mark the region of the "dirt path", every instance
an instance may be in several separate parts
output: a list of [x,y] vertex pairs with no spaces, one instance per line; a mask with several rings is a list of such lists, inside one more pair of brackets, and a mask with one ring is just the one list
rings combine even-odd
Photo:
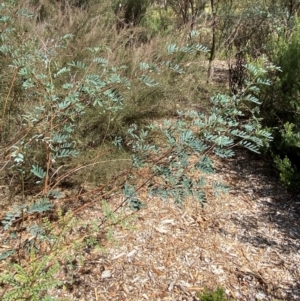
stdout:
[[[217,178],[226,182],[231,188],[229,194],[218,198],[212,198],[203,209],[190,199],[182,209],[172,203],[163,203],[157,199],[147,197],[147,208],[138,212],[129,225],[135,229],[130,230],[120,227],[114,228],[115,243],[111,242],[105,245],[106,253],[102,253],[98,250],[89,250],[84,256],[84,264],[77,267],[72,273],[74,282],[70,289],[65,292],[64,296],[71,300],[113,300],[117,301],[160,300],[198,300],[195,295],[205,287],[214,288],[218,285],[224,287],[227,294],[237,300],[300,300],[300,197],[291,197],[259,160],[245,151],[240,151],[238,156],[230,161],[216,161]],[[91,218],[100,213],[89,209],[86,213]],[[71,277],[66,271],[66,279]]]

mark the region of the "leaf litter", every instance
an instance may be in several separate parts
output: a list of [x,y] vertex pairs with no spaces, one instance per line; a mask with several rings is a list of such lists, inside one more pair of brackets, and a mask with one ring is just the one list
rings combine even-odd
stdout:
[[[84,265],[92,267],[87,274],[78,275],[78,285],[73,287],[71,292],[56,292],[59,297],[66,297],[72,300],[157,300],[192,301],[199,300],[195,294],[209,288],[223,287],[227,295],[235,300],[300,300],[300,196],[290,195],[265,165],[262,160],[244,150],[238,150],[237,157],[227,160],[215,159],[215,180],[223,182],[230,187],[229,193],[216,197],[211,196],[208,202],[203,208],[190,198],[180,207],[170,200],[164,202],[154,197],[147,197],[146,191],[139,191],[148,207],[136,212],[129,231],[123,227],[115,227],[113,231],[114,241],[105,242],[105,253],[95,250],[84,255]],[[85,214],[91,219],[99,214],[96,204],[93,208],[87,208]]]

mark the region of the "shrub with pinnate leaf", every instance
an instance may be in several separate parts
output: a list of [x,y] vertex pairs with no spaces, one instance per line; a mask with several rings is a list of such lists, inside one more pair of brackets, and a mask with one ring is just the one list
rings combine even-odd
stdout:
[[17,263],[13,264],[11,270],[7,270],[1,273],[0,278],[0,283],[9,285],[13,288],[8,290],[2,295],[2,301],[8,301],[27,300],[38,301],[56,300],[49,295],[46,295],[45,292],[61,284],[60,280],[54,279],[59,269],[59,264],[46,256],[42,258],[37,259],[35,255],[31,253],[29,267],[25,268],[18,264]]
[[[132,142],[133,153],[132,157],[133,167],[138,168],[147,167],[149,176],[142,185],[148,187],[152,195],[159,195],[162,199],[171,198],[181,205],[187,197],[192,197],[202,204],[206,202],[207,196],[211,191],[216,194],[226,191],[226,186],[220,183],[206,181],[206,174],[214,173],[213,162],[210,156],[215,155],[225,159],[234,156],[234,147],[240,146],[257,153],[272,141],[272,136],[268,131],[262,128],[261,119],[257,117],[261,103],[256,96],[262,87],[270,85],[270,81],[264,78],[267,71],[276,70],[276,67],[265,62],[264,68],[250,64],[246,65],[249,75],[249,81],[245,83],[245,87],[238,95],[232,96],[218,94],[211,98],[211,109],[207,114],[192,110],[179,111],[176,120],[166,120],[163,124],[150,126],[140,131],[134,126],[129,129],[130,134],[135,142]],[[161,146],[149,143],[147,136],[151,136],[151,131],[160,132],[164,142]],[[130,194],[135,208],[138,201],[136,194],[131,192],[136,190],[125,190],[130,205]],[[156,182],[164,184],[153,185],[152,179],[161,178]],[[195,179],[194,174],[197,170],[201,175]],[[189,163],[192,156],[196,159],[194,164]]]
[[[110,121],[116,119],[124,106],[123,92],[137,82],[151,88],[159,85],[161,70],[167,69],[184,77],[184,69],[177,62],[178,56],[193,56],[199,53],[208,51],[205,47],[190,42],[185,46],[169,45],[164,60],[153,62],[141,62],[128,79],[123,71],[127,66],[113,66],[102,54],[102,48],[97,47],[85,49],[87,55],[84,61],[61,62],[60,55],[69,45],[70,34],[37,47],[39,42],[32,36],[24,46],[11,43],[14,37],[10,35],[14,30],[7,30],[1,32],[3,44],[0,50],[8,59],[14,72],[13,80],[21,81],[22,97],[27,106],[21,107],[22,129],[10,133],[10,140],[5,147],[10,156],[12,164],[20,174],[23,188],[25,179],[31,174],[37,179],[37,184],[42,185],[45,201],[52,192],[52,187],[57,185],[55,174],[64,170],[66,163],[76,156],[80,150],[80,142],[76,136],[79,122],[90,108],[98,113],[100,118],[105,116]],[[195,169],[205,173],[213,172],[212,163],[208,156],[212,153],[223,158],[234,156],[233,147],[239,145],[256,152],[266,143],[271,142],[271,135],[261,127],[261,123],[257,116],[260,104],[257,95],[261,85],[269,85],[269,81],[264,79],[265,69],[249,64],[247,68],[249,73],[249,80],[242,91],[235,96],[217,95],[211,98],[211,111],[206,114],[195,111],[178,112],[177,120],[166,121],[163,126],[158,128],[152,125],[140,131],[133,125],[127,130],[126,147],[130,146],[133,154],[132,160],[134,169],[147,165],[152,171],[152,177],[162,177],[165,185],[151,188],[151,193],[157,193],[163,196],[171,197],[180,203],[190,194],[201,202],[206,199],[205,189],[200,188],[206,185],[202,178],[196,182],[187,176]],[[149,143],[148,136],[152,130],[160,131],[165,140],[161,149],[156,145]],[[13,26],[14,15],[1,18],[5,27]],[[198,156],[198,162],[191,168],[188,163],[191,154]],[[128,198],[134,192],[126,186],[125,194]],[[222,185],[213,182],[212,188],[222,189]],[[98,134],[103,136],[102,140],[110,137],[109,132]],[[10,96],[10,92],[2,101],[4,107]],[[122,136],[114,140],[121,146]],[[5,128],[5,109],[3,109],[3,125]],[[31,17],[30,12],[21,16],[25,18]],[[194,30],[189,37],[194,37],[198,35]],[[266,69],[275,69],[270,65],[265,65]],[[24,56],[18,56],[21,50]],[[138,206],[130,204],[133,209]]]
[[[239,146],[258,153],[262,147],[272,140],[270,133],[262,128],[258,115],[260,104],[258,97],[261,86],[265,86],[271,84],[265,78],[266,70],[275,70],[272,65],[266,64],[259,68],[252,64],[246,66],[249,73],[248,80],[243,89],[233,96],[218,94],[211,98],[211,107],[204,112],[193,110],[178,111],[175,118],[146,125],[139,126],[135,123],[126,128],[124,136],[117,136],[110,129],[111,124],[122,115],[125,100],[124,95],[134,85],[152,88],[159,86],[165,70],[180,77],[185,77],[185,71],[181,64],[183,58],[187,60],[202,52],[208,52],[207,48],[192,42],[192,38],[198,35],[194,30],[190,35],[188,44],[183,46],[172,44],[168,46],[164,55],[154,61],[140,61],[128,74],[126,65],[114,65],[101,47],[85,48],[86,55],[83,60],[61,58],[70,46],[72,35],[41,41],[34,36],[29,37],[23,45],[15,43],[14,24],[16,17],[11,6],[13,2],[7,0],[2,3],[2,11],[0,36],[1,40],[0,55],[6,57],[1,62],[3,68],[10,70],[10,87],[0,99],[2,110],[2,129],[7,139],[3,139],[2,144],[3,153],[7,159],[6,166],[19,175],[22,191],[22,204],[17,204],[7,213],[2,222],[5,230],[10,231],[19,241],[18,246],[1,255],[1,259],[6,259],[27,248],[31,252],[42,252],[41,242],[48,242],[46,254],[57,254],[70,230],[63,222],[60,233],[56,235],[52,229],[50,219],[43,219],[43,223],[23,226],[31,220],[29,216],[36,215],[40,218],[48,214],[52,208],[52,199],[60,199],[63,195],[55,188],[75,171],[70,167],[73,160],[84,148],[81,141],[84,137],[79,126],[89,111],[94,111],[100,122],[105,122],[105,126],[99,129],[100,147],[105,142],[117,149],[125,148],[131,155],[130,166],[126,172],[109,180],[108,184],[98,190],[100,197],[109,198],[108,192],[102,193],[104,189],[112,186],[123,190],[125,199],[112,213],[126,205],[133,210],[138,210],[145,206],[139,195],[140,188],[146,188],[150,194],[182,204],[188,197],[193,198],[203,205],[211,193],[216,194],[226,191],[227,187],[221,183],[210,180],[209,174],[214,173],[213,156],[218,156],[225,159],[234,156],[234,147]],[[54,276],[55,270],[50,269],[44,286],[44,281],[25,282],[15,281],[10,269],[3,282],[9,286],[8,294],[18,291],[17,297],[38,298],[42,293],[50,288],[47,284]],[[20,264],[15,266],[23,279],[34,273],[42,278],[41,271],[48,269],[49,257],[45,257],[42,266],[30,261],[26,268]],[[42,196],[27,205],[24,191],[28,181],[34,179]],[[13,102],[11,91],[17,82],[22,98],[22,103]],[[16,107],[13,127],[9,121],[9,115],[6,110],[9,101]],[[22,234],[25,228],[30,234],[30,244],[24,241]],[[31,18],[30,13],[25,13],[22,9],[22,14],[17,10],[19,18]],[[137,177],[139,169],[146,169],[145,178]],[[88,123],[85,132],[92,131]],[[61,213],[57,221],[63,220]]]
[[[103,120],[107,122],[107,126],[102,128],[103,132],[98,132],[98,140],[111,139],[110,126],[118,117],[124,106],[123,92],[131,88],[133,84],[143,85],[150,88],[158,85],[159,74],[163,68],[179,74],[183,72],[182,68],[174,62],[172,56],[179,52],[194,55],[199,52],[206,52],[206,48],[199,45],[191,45],[184,47],[179,47],[172,45],[168,48],[167,59],[156,63],[146,62],[141,62],[129,79],[125,74],[126,66],[114,66],[102,53],[102,47],[86,48],[86,57],[84,61],[76,61],[62,62],[60,58],[61,52],[69,46],[71,35],[66,35],[61,38],[42,45],[33,37],[29,39],[26,50],[21,48],[24,53],[24,57],[16,59],[10,39],[3,37],[4,43],[0,51],[10,59],[12,69],[16,71],[13,77],[22,83],[21,87],[23,100],[28,105],[21,107],[22,129],[14,132],[10,132],[10,141],[5,146],[10,155],[11,160],[20,174],[23,182],[32,174],[37,178],[37,183],[43,185],[43,193],[47,193],[53,182],[58,171],[63,172],[65,166],[72,158],[77,156],[80,149],[80,141],[78,135],[80,131],[78,126],[89,109],[98,113],[99,123]],[[8,94],[4,102],[11,96]]]

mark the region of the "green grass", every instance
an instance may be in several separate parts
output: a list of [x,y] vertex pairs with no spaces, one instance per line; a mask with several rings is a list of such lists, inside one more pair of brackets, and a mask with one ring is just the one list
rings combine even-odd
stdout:
[[205,291],[201,293],[199,292],[197,293],[197,297],[200,298],[201,301],[233,301],[233,299],[231,299],[227,298],[224,288],[218,287],[216,289],[212,291],[207,289],[203,290]]

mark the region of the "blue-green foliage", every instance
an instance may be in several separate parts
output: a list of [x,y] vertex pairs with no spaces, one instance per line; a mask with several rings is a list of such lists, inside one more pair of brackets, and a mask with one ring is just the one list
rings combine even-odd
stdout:
[[[67,47],[71,36],[65,36],[53,43],[42,47],[36,47],[37,41],[33,39],[25,46],[12,47],[8,38],[0,51],[11,59],[11,67],[18,70],[17,76],[22,81],[23,97],[28,99],[37,105],[31,105],[29,110],[23,112],[23,125],[27,130],[27,134],[22,137],[13,146],[17,151],[12,152],[12,157],[15,156],[15,162],[22,160],[22,171],[25,175],[30,172],[40,180],[36,182],[48,186],[52,183],[43,183],[49,181],[50,170],[54,171],[60,168],[62,160],[77,156],[78,152],[77,142],[75,136],[78,122],[81,116],[85,114],[87,109],[92,108],[102,114],[113,116],[117,112],[123,109],[124,99],[121,92],[125,89],[130,89],[133,80],[141,81],[145,86],[152,87],[159,84],[152,74],[158,75],[163,67],[179,74],[185,73],[178,64],[173,63],[171,55],[180,52],[194,54],[200,51],[208,51],[199,45],[192,45],[180,48],[174,45],[168,48],[169,60],[156,64],[144,62],[140,62],[140,68],[133,79],[129,79],[121,74],[127,66],[112,66],[107,59],[100,56],[101,51],[99,47],[87,48],[87,57],[84,61],[71,61],[63,66],[59,62],[59,51]],[[28,166],[27,162],[32,161],[32,151],[44,154],[45,162],[37,161]],[[136,142],[132,142],[133,146],[137,147]],[[75,75],[77,76],[76,80],[71,80]],[[48,168],[42,167],[48,164]],[[14,48],[15,52],[10,50]],[[19,56],[21,51],[23,55]]]
[[6,230],[10,227],[11,227],[14,222],[20,217],[25,206],[26,205],[22,205],[20,206],[14,206],[14,208],[9,212],[7,212],[5,217],[2,221],[3,227],[4,225],[4,230]]
[[[113,118],[115,113],[121,111],[124,106],[123,91],[131,88],[132,82],[139,82],[149,87],[159,85],[158,76],[164,68],[178,74],[184,74],[184,70],[173,58],[176,54],[184,53],[194,55],[201,51],[207,52],[206,48],[199,45],[188,45],[181,48],[173,45],[167,49],[167,60],[154,64],[150,62],[141,62],[140,67],[131,78],[124,76],[125,66],[113,66],[107,58],[103,57],[103,51],[98,47],[86,49],[86,57],[84,61],[72,60],[68,62],[61,62],[60,55],[69,45],[72,35],[66,35],[59,39],[51,40],[43,43],[34,37],[29,37],[25,43],[16,45],[14,41],[14,20],[15,16],[12,12],[11,2],[7,1],[1,5],[8,15],[7,19],[2,15],[1,20],[4,30],[0,31],[1,43],[0,52],[13,72],[10,76],[15,76],[20,88],[25,105],[19,109],[22,116],[22,131],[11,132],[7,148],[12,164],[20,174],[24,185],[24,177],[31,175],[37,179],[36,183],[43,187],[44,197],[30,205],[25,204],[16,206],[6,215],[2,222],[5,230],[12,230],[16,221],[22,222],[23,218],[31,214],[48,212],[52,206],[49,197],[60,198],[61,194],[51,189],[53,176],[57,170],[63,171],[65,160],[70,160],[78,154],[79,150],[76,134],[79,121],[89,108]],[[159,169],[170,187],[169,196],[173,196],[177,202],[182,202],[186,194],[191,195],[195,194],[200,201],[206,197],[202,192],[194,193],[194,183],[182,173],[188,166],[189,152],[181,152],[177,139],[184,148],[190,148],[199,154],[203,152],[203,145],[198,143],[195,133],[185,128],[185,121],[178,121],[180,131],[180,137],[174,137],[171,143],[173,148],[171,161],[174,166],[174,170],[167,167],[163,161],[155,161],[153,156],[158,156],[159,147],[148,142],[148,135],[157,129],[152,125],[140,130],[133,124],[128,130],[129,139],[127,143],[132,149],[132,160],[133,168],[139,168],[151,163],[155,176],[160,174]],[[127,205],[133,210],[139,209],[143,206],[135,187],[130,183],[126,183],[123,190]],[[22,248],[38,251],[36,241],[44,238],[43,225],[36,226],[29,225],[26,230],[36,239],[28,241]],[[171,135],[177,135],[178,131],[174,129],[169,133],[165,128],[163,132],[167,139]],[[10,250],[1,255],[2,260],[14,254],[15,250]],[[122,140],[116,137],[114,143],[118,148],[122,148]],[[30,13],[24,16],[24,10],[20,18],[31,17]]]
[[[68,47],[70,36],[65,36],[51,44],[35,47],[40,42],[33,38],[23,45],[15,46],[10,43],[9,32],[1,33],[3,43],[0,52],[10,59],[11,67],[18,71],[17,76],[22,82],[24,99],[30,99],[33,105],[23,113],[23,125],[26,129],[26,134],[17,139],[13,146],[12,157],[24,174],[30,172],[38,179],[38,183],[43,182],[45,193],[49,193],[51,170],[56,170],[62,166],[62,159],[69,159],[79,154],[75,135],[79,119],[90,108],[111,115],[123,109],[124,99],[121,92],[130,88],[134,79],[150,87],[159,85],[159,75],[162,69],[166,68],[178,74],[184,74],[184,69],[177,62],[178,55],[195,55],[199,52],[208,52],[207,48],[191,42],[182,48],[172,43],[166,50],[167,60],[155,63],[140,61],[139,68],[130,79],[123,75],[124,66],[112,66],[99,47],[86,49],[87,58],[83,61],[72,61],[61,64],[59,58],[59,51]],[[211,98],[211,111],[205,114],[194,110],[178,112],[177,120],[165,121],[163,126],[152,125],[144,129],[137,129],[136,124],[127,129],[130,139],[126,144],[132,148],[132,160],[133,168],[149,167],[152,172],[153,179],[161,177],[164,184],[149,187],[151,195],[155,193],[163,197],[170,197],[181,204],[188,196],[193,197],[201,203],[206,202],[208,184],[202,175],[213,173],[213,162],[209,155],[213,154],[222,158],[232,157],[234,153],[234,146],[241,146],[256,152],[264,145],[271,141],[271,135],[261,127],[261,120],[256,117],[260,104],[258,96],[261,86],[270,84],[265,75],[267,69],[273,69],[270,65],[259,68],[252,64],[248,64],[249,79],[244,90],[234,96],[218,94]],[[134,187],[126,184],[124,192],[131,209],[138,209],[141,205]],[[150,143],[148,137],[156,131],[165,138],[161,146]],[[30,153],[39,151],[44,155],[44,162],[39,158],[27,167],[26,163],[32,160]],[[226,187],[212,182],[210,186],[221,190]],[[122,145],[121,138],[115,138],[115,144],[119,149]],[[201,176],[195,180],[192,176],[194,170],[198,170]],[[12,22],[14,17],[10,16],[2,22]],[[190,163],[191,155],[197,158],[195,163]],[[191,37],[197,36],[196,32],[192,32]],[[244,119],[246,107],[248,116]],[[42,203],[40,208],[47,208]],[[9,218],[5,224],[10,225]],[[244,118],[241,123],[240,118]]]
[[[123,91],[131,88],[134,82],[149,87],[153,87],[160,84],[159,77],[164,68],[181,76],[186,73],[178,58],[196,55],[200,52],[208,52],[207,48],[197,44],[189,44],[183,47],[172,44],[166,50],[167,59],[160,62],[141,62],[130,78],[124,75],[127,66],[113,66],[99,47],[86,49],[86,56],[83,61],[71,60],[63,63],[59,56],[70,44],[70,35],[43,43],[33,36],[19,46],[14,43],[14,12],[13,2],[6,0],[0,6],[0,37],[1,41],[0,54],[6,58],[1,63],[6,62],[19,84],[25,106],[20,107],[22,124],[10,137],[6,149],[12,164],[20,174],[24,185],[24,176],[30,174],[36,178],[38,184],[43,184],[43,197],[34,203],[15,206],[6,215],[2,222],[5,230],[11,230],[17,221],[21,222],[30,214],[48,212],[52,207],[49,197],[60,198],[60,193],[51,189],[53,176],[57,170],[63,170],[66,161],[78,155],[80,142],[76,138],[79,122],[88,109],[98,111],[100,116],[106,114],[111,119],[124,108]],[[132,149],[132,164],[131,171],[123,188],[126,203],[133,211],[145,206],[139,196],[139,188],[147,188],[151,195],[156,195],[164,199],[170,198],[180,205],[188,198],[193,198],[203,205],[211,192],[216,195],[228,190],[224,184],[215,181],[210,177],[214,172],[213,156],[228,158],[234,156],[234,146],[245,147],[255,152],[259,152],[260,148],[272,140],[271,135],[261,127],[261,121],[257,116],[260,104],[258,96],[261,86],[270,84],[261,74],[265,71],[248,64],[251,81],[246,83],[245,89],[235,96],[217,94],[211,98],[211,110],[205,113],[194,110],[179,111],[174,119],[139,128],[134,124],[128,128],[128,139],[125,146]],[[31,276],[20,265],[14,265],[17,277],[6,274],[0,279],[14,288],[5,295],[4,300],[17,300],[25,296],[31,300],[42,300],[41,292],[53,287],[60,282],[54,281],[57,264],[47,270],[48,258],[32,266],[36,270],[32,271],[37,280],[29,289],[27,284],[32,282]],[[22,247],[33,253],[38,251],[36,241],[45,238],[45,227],[41,225],[28,225],[27,231],[35,238],[21,243]],[[147,168],[147,176],[137,188],[135,185],[136,169]],[[16,250],[12,249],[0,255],[0,259],[5,259],[14,254]],[[122,148],[122,138],[116,137],[113,143],[118,148]],[[24,10],[18,14],[18,18],[32,17],[30,13]],[[1,106],[5,106],[5,99],[1,98]],[[197,34],[192,32],[191,37]]]
[[[213,162],[211,155],[227,158],[234,156],[234,147],[239,146],[246,148],[259,154],[261,148],[272,141],[272,135],[261,126],[261,120],[256,116],[259,111],[260,102],[256,95],[252,95],[253,91],[258,92],[262,86],[269,85],[269,81],[261,79],[261,75],[265,73],[264,69],[248,64],[250,80],[240,94],[236,96],[231,96],[218,94],[211,98],[212,106],[210,112],[205,114],[194,110],[181,111],[175,120],[166,120],[163,125],[152,125],[148,131],[138,130],[135,126],[128,130],[135,141],[131,146],[134,151],[133,160],[133,168],[149,167],[153,173],[145,181],[152,195],[159,195],[162,199],[171,198],[181,205],[187,197],[193,197],[203,205],[207,200],[207,195],[210,188],[216,195],[227,190],[227,186],[221,183],[207,180],[207,175],[214,173]],[[151,135],[151,131],[160,132],[165,137],[163,146],[150,145],[146,136]],[[150,178],[156,179],[155,183],[147,184]],[[268,64],[265,68],[273,70],[275,67]],[[201,175],[195,178],[195,170]],[[172,52],[176,47],[172,45]],[[244,118],[247,113],[248,117]]]
[[49,201],[49,199],[45,198],[41,198],[39,201],[26,207],[26,209],[29,214],[32,213],[40,213],[49,211],[53,206]]
[[16,251],[15,249],[11,249],[13,250],[9,250],[4,252],[0,255],[0,261],[3,260],[4,260],[13,255],[17,252]]
[[126,202],[131,210],[138,210],[145,206],[144,205],[139,199],[137,195],[135,187],[130,185],[127,183],[125,183],[125,188],[124,186],[123,192]]
[[204,155],[199,161],[195,163],[194,167],[196,167],[199,171],[203,173],[208,174],[214,173],[213,164],[212,160],[206,155]]
[[31,170],[30,171],[37,177],[41,179],[43,179],[45,177],[46,173],[42,168],[37,165],[33,165]]
[[41,199],[32,204],[28,205],[25,204],[21,205],[15,205],[11,211],[6,213],[6,215],[2,222],[3,225],[5,230],[7,230],[12,226],[14,222],[24,214],[41,213],[49,211],[53,206],[50,202],[48,198],[41,198]]
[[[14,224],[18,222],[21,223],[23,218],[24,218],[31,214],[36,213],[45,213],[50,211],[54,204],[50,203],[48,198],[41,198],[41,199],[32,204],[26,205],[27,204],[18,205],[14,205],[11,211],[7,212],[4,218],[1,222],[5,231],[10,230],[10,228],[14,226]],[[38,226],[34,224],[28,226],[27,230],[33,238],[42,239],[44,238],[40,235],[45,232],[43,226]],[[38,250],[35,244],[36,243],[36,239],[32,240],[25,240],[20,247],[28,251],[28,252],[32,250],[33,247],[37,252]],[[0,254],[0,260],[4,260],[9,257],[16,253],[18,251],[15,249],[11,249]],[[18,234],[12,230],[11,237],[15,239],[18,238]]]

